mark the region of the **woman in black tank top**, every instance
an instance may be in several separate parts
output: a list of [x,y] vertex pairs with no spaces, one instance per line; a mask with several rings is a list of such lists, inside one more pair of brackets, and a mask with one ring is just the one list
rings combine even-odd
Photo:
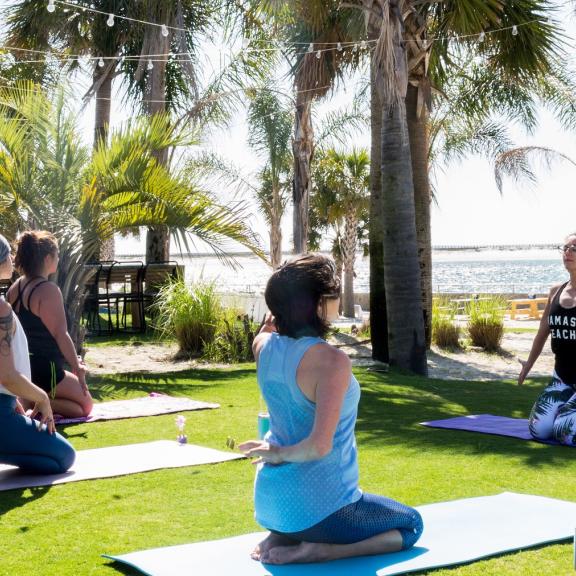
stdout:
[[522,384],[541,352],[549,335],[551,336],[551,345],[555,360],[554,372],[550,383],[541,394],[534,405],[529,420],[530,433],[537,439],[554,439],[563,444],[576,445],[576,232],[566,237],[564,245],[560,247],[564,265],[570,276],[570,280],[562,285],[553,287],[550,291],[547,305],[541,320],[539,329],[533,342],[531,351],[527,360],[521,361],[522,367],[517,384]]
[[[58,264],[58,245],[53,235],[44,231],[30,231],[22,234],[18,240],[15,264],[22,276],[11,286],[7,294],[7,298],[19,318],[28,339],[33,382],[49,394],[53,412],[62,416],[71,418],[84,417],[90,414],[93,402],[87,387],[85,378],[86,368],[83,362],[77,357],[74,345],[68,333],[62,295],[57,285],[48,280],[48,276],[56,272]],[[65,361],[72,371],[64,370]]]

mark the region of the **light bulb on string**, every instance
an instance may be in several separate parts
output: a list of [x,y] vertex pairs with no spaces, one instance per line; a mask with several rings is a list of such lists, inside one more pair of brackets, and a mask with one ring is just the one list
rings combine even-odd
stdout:
[[163,37],[167,37],[169,34],[169,32],[167,26],[164,24],[162,24],[161,29],[161,33]]
[[309,54],[313,52],[313,43],[310,43],[307,50]]
[[516,25],[515,24],[512,28],[512,34],[513,36],[517,36],[518,34],[518,29]]
[[151,59],[149,59],[147,64],[147,68],[148,70],[152,70],[154,67],[154,65]]
[[321,58],[321,50],[318,50],[316,53],[316,58],[319,59]]
[[[360,48],[364,50],[365,48],[366,50],[367,45],[365,40],[362,40],[360,44]],[[424,42],[426,42],[425,40]]]
[[50,0],[48,1],[47,10],[48,12],[52,13],[54,12],[56,8],[55,5],[54,0]]
[[98,66],[100,67],[104,67],[105,64],[103,59],[101,56],[98,61]]
[[114,20],[114,14],[112,13],[110,13],[106,22],[107,26],[109,27],[113,27],[115,23]]
[[342,45],[339,41],[337,44],[337,49],[339,52],[342,51]]
[[479,36],[478,39],[481,43],[482,42],[485,40],[485,33],[486,32],[482,31]]

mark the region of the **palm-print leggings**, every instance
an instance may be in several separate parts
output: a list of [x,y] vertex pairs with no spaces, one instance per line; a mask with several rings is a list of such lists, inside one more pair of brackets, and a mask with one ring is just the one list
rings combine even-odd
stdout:
[[544,440],[554,439],[563,444],[576,445],[576,390],[565,383],[554,373],[550,383],[541,394],[534,405],[529,420],[529,429],[533,437]]

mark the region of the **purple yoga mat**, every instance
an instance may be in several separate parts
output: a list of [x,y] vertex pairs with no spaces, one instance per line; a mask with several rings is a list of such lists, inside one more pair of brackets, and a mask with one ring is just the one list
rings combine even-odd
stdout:
[[529,431],[527,419],[520,419],[500,416],[489,414],[478,414],[451,418],[419,423],[422,425],[430,427],[454,430],[458,430],[510,437],[525,440],[535,441],[547,444],[560,444],[552,440],[537,440],[532,437]]

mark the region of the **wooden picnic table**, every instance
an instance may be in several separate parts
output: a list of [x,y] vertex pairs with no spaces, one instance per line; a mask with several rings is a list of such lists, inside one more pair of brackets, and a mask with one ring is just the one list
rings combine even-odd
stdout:
[[515,320],[517,315],[527,315],[529,319],[540,319],[547,302],[547,298],[522,298],[509,300],[510,308],[509,313],[510,319]]

